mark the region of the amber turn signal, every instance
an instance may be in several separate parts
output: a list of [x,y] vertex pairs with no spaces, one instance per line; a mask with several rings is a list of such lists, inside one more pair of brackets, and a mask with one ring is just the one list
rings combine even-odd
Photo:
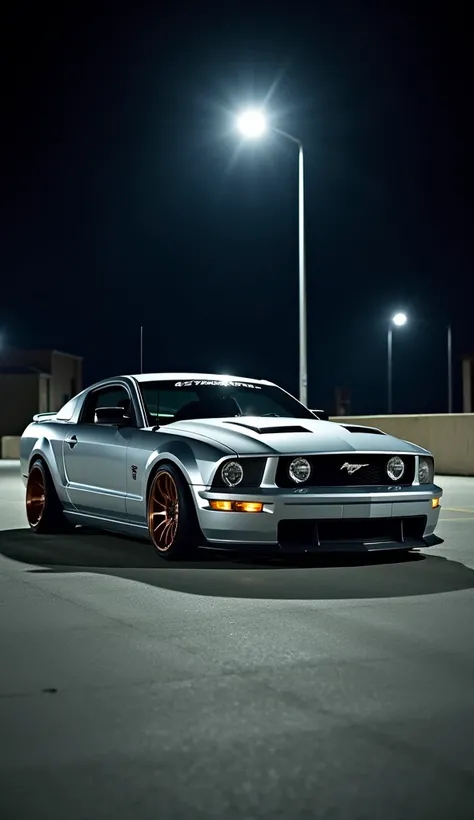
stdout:
[[261,502],[239,501],[223,500],[210,500],[210,505],[213,510],[222,511],[230,511],[239,512],[258,513],[263,511],[263,503]]
[[235,506],[235,510],[241,512],[253,512],[251,513],[261,512],[263,509],[263,503],[259,502],[234,501]]
[[440,506],[440,499],[438,498],[433,498],[432,501],[432,508],[435,509]]

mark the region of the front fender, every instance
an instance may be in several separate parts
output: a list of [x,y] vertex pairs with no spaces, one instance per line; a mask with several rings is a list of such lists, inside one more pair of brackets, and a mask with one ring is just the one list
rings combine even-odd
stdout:
[[167,441],[167,447],[163,450],[156,450],[149,455],[145,468],[147,488],[150,476],[161,462],[169,462],[175,465],[183,474],[188,484],[193,485],[207,485],[212,471],[216,462],[223,456],[218,449],[206,444],[200,443],[196,446],[196,442],[189,442],[181,440]]

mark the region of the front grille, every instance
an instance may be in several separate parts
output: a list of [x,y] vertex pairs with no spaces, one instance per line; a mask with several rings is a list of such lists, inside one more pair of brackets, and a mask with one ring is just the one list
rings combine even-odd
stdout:
[[283,547],[311,546],[318,547],[327,544],[344,542],[348,543],[365,544],[387,542],[409,545],[422,539],[426,524],[426,516],[414,516],[403,518],[386,518],[315,520],[280,520],[278,527],[278,543]]
[[[386,466],[393,454],[353,454],[345,453],[341,454],[305,455],[313,468],[308,482],[299,485],[295,484],[289,476],[288,469],[295,456],[287,457],[280,457],[276,475],[276,485],[283,488],[299,486],[304,487],[381,486],[393,485],[407,486],[412,484],[415,476],[415,456],[411,455],[399,454],[405,465],[404,475],[397,481],[392,481],[387,475]],[[342,466],[346,463],[366,465],[351,474]]]

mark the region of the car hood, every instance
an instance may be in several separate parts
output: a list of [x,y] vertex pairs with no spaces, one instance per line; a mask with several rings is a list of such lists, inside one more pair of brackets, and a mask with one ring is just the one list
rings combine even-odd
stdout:
[[425,449],[372,428],[344,426],[338,423],[313,419],[300,419],[276,417],[252,417],[245,416],[214,419],[183,420],[169,425],[173,432],[192,435],[198,434],[230,448],[239,456],[250,455],[285,455],[312,454],[336,452],[389,452],[429,454]]

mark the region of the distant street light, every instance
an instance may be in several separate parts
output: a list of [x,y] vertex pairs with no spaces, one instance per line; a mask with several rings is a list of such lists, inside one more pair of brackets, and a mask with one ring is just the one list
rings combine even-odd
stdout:
[[[299,365],[299,400],[307,407],[307,324],[306,291],[305,246],[304,207],[304,176],[303,145],[299,139],[279,129],[271,127],[273,131],[297,144],[299,161],[298,168],[298,184],[299,190],[298,201],[299,223]],[[253,109],[242,113],[237,122],[240,131],[246,138],[258,138],[264,135],[268,128],[268,124],[264,111],[257,109]]]
[[403,312],[398,312],[393,315],[389,324],[387,338],[387,375],[388,385],[387,383],[388,391],[388,415],[392,415],[392,357],[393,325],[400,327],[404,326],[407,322],[407,315]]
[[393,324],[397,326],[401,326],[405,325],[407,321],[407,317],[405,313],[401,312],[396,314],[395,314],[392,319]]
[[[407,315],[403,312],[399,312],[393,315],[388,328],[387,343],[388,365],[387,369],[388,381],[388,414],[392,415],[392,346],[393,326],[400,327],[404,326],[408,320]],[[448,401],[448,412],[453,413],[453,396],[452,373],[452,329],[450,324],[447,328],[447,379]]]

